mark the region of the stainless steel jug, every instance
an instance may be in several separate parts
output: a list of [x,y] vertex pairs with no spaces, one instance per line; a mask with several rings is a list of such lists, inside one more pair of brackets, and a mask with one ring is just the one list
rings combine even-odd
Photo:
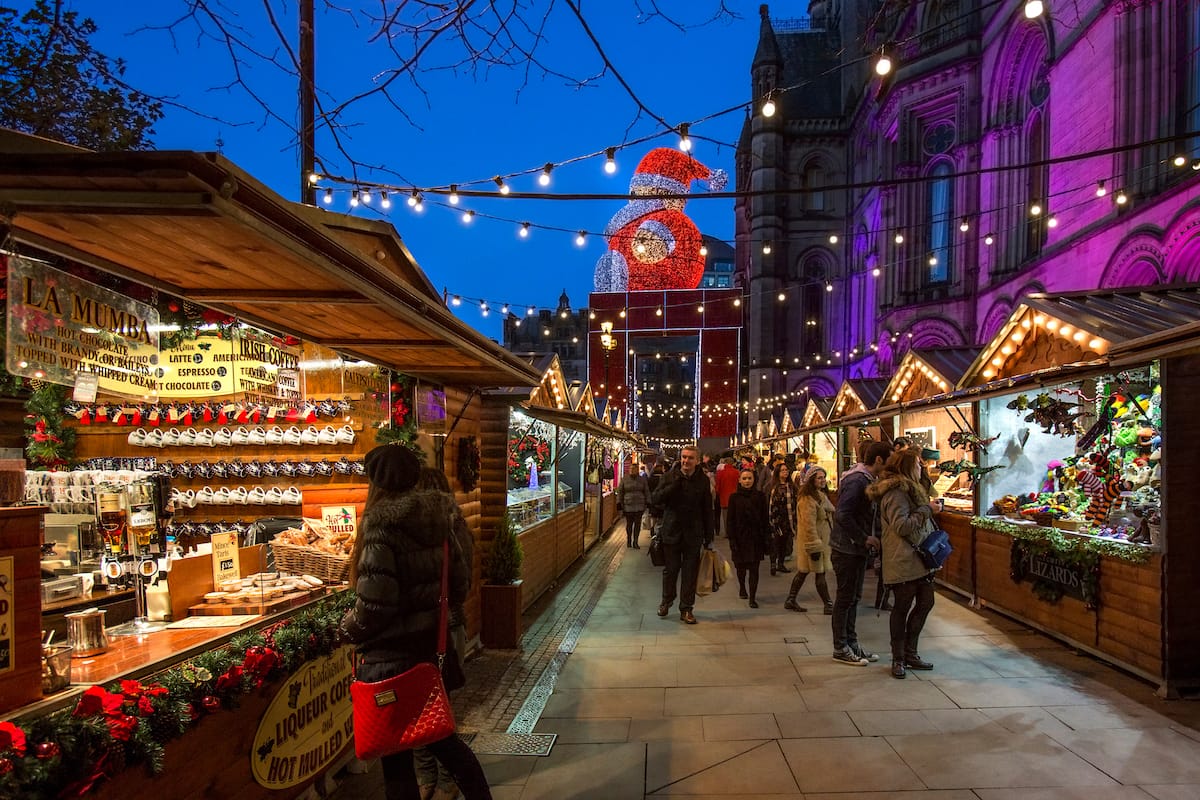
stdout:
[[73,647],[72,658],[82,658],[107,652],[109,643],[105,628],[105,619],[106,611],[94,608],[64,615],[68,625],[68,643]]

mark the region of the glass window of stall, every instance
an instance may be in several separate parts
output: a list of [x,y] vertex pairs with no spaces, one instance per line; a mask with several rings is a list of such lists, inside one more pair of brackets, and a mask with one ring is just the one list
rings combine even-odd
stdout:
[[1158,544],[1161,507],[1159,495],[1162,428],[1159,401],[1161,393],[1156,363],[1139,369],[985,400],[980,403],[981,430],[985,437],[998,436],[980,462],[990,472],[980,475],[980,509],[993,516],[1001,515],[1022,523],[1056,527],[1089,535],[1144,544]]
[[557,462],[555,468],[556,487],[555,491],[558,512],[582,504],[584,497],[584,465],[586,436],[582,432],[559,426],[557,444]]
[[554,513],[555,469],[554,465],[557,440],[556,426],[533,418],[516,408],[510,410],[507,444],[507,507],[516,529],[520,531],[551,518]]

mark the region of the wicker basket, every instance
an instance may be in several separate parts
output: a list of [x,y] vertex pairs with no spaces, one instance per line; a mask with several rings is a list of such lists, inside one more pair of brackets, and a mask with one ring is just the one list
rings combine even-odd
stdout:
[[338,555],[327,553],[312,547],[272,542],[271,545],[275,558],[276,569],[295,574],[308,574],[319,578],[328,583],[339,583],[347,580],[349,574],[351,559],[350,555]]

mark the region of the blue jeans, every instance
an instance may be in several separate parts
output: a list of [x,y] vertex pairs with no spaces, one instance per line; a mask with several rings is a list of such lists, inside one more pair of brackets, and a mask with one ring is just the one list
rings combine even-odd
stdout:
[[832,618],[833,647],[837,650],[858,647],[856,628],[857,607],[862,595],[868,557],[832,551],[831,560],[836,579],[836,593]]

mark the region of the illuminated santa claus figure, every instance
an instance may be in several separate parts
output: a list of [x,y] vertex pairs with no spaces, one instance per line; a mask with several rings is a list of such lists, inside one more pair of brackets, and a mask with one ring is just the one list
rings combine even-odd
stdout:
[[720,191],[725,185],[728,175],[722,170],[711,170],[687,153],[669,148],[657,148],[646,154],[639,164],[630,184],[630,191],[639,198],[631,201],[610,220],[604,232],[609,248],[595,266],[593,289],[597,292],[617,292],[647,290],[692,289],[699,285],[704,269],[701,232],[684,212],[685,198],[670,196],[688,194],[692,180],[706,181],[711,191]]

